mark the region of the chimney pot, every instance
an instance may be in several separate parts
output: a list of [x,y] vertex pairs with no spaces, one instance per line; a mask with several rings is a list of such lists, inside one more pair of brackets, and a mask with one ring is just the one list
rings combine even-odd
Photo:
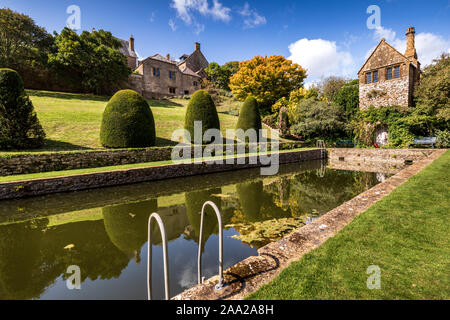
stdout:
[[129,48],[133,53],[135,50],[134,38],[132,34],[129,39]]
[[409,27],[411,28],[408,28],[406,33],[407,43],[407,47],[405,52],[405,56],[413,62],[417,64],[418,60],[417,53],[415,46],[415,28],[413,27]]

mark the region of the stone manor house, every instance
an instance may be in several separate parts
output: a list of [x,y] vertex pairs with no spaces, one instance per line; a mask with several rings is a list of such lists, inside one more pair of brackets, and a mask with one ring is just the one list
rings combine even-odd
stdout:
[[134,40],[132,35],[128,41],[119,39],[122,44],[120,51],[127,57],[128,65],[134,72],[129,79],[129,84],[131,88],[147,98],[151,99],[168,97],[189,95],[200,89],[200,80],[206,76],[205,70],[210,64],[203,54],[199,43],[195,43],[195,51],[189,55],[184,54],[177,60],[173,60],[169,53],[165,56],[158,54],[149,57],[139,62],[138,57],[135,51]]
[[[396,106],[413,107],[413,102],[414,92],[419,82],[421,72],[415,45],[415,27],[409,27],[406,32],[407,44],[406,50],[404,54],[401,53],[383,39],[381,41],[361,68],[358,73],[359,79],[359,103],[360,109],[366,109],[372,106],[376,107],[387,106]],[[375,128],[375,142],[382,146],[388,144],[388,127],[380,125]]]

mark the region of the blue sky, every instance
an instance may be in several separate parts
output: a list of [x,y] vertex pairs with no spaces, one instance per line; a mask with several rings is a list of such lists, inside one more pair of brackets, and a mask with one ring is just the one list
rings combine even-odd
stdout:
[[[450,0],[376,0],[304,1],[280,0],[276,1],[254,0],[132,0],[125,1],[103,0],[49,0],[45,1],[25,0],[0,0],[0,7],[7,7],[28,15],[50,32],[59,31],[64,27],[69,16],[66,12],[67,6],[76,5],[81,8],[81,26],[83,30],[104,29],[112,32],[116,36],[127,40],[132,33],[136,40],[136,51],[144,58],[155,53],[168,54],[177,57],[193,51],[195,41],[202,43],[202,50],[209,61],[224,63],[231,60],[247,60],[256,55],[282,55],[299,63],[309,71],[308,83],[330,75],[337,75],[354,78],[368,54],[383,37],[403,52],[405,44],[405,32],[408,26],[415,26],[417,47],[422,64],[427,64],[442,51],[450,52]],[[371,15],[365,12],[370,5],[378,5],[381,11],[381,24],[375,29],[368,29],[366,22]]]

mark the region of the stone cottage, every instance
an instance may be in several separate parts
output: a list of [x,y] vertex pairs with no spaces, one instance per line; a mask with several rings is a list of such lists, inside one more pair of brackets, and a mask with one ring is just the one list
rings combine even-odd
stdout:
[[405,54],[401,53],[383,39],[381,41],[364,64],[358,73],[359,79],[359,100],[361,109],[366,109],[372,106],[376,107],[385,106],[402,106],[411,107],[413,104],[413,94],[420,78],[420,65],[415,47],[415,29],[412,27],[407,29],[407,46]]
[[142,95],[146,98],[158,98],[189,95],[200,89],[200,80],[206,76],[205,70],[210,64],[203,54],[199,43],[195,43],[195,51],[189,55],[184,54],[177,60],[173,60],[169,53],[165,56],[158,54],[149,57],[139,62],[135,52],[133,35],[128,41],[122,40],[122,47],[120,50],[127,58],[129,67],[134,71],[129,80],[130,87]]
[[[381,41],[358,72],[359,80],[359,103],[360,109],[366,109],[372,106],[376,107],[387,106],[394,106],[413,107],[413,102],[414,92],[420,79],[420,65],[415,46],[415,27],[409,27],[406,32],[407,46],[405,54],[401,53],[383,39]],[[388,128],[384,125],[380,124],[375,127],[375,142],[381,146],[388,144]]]

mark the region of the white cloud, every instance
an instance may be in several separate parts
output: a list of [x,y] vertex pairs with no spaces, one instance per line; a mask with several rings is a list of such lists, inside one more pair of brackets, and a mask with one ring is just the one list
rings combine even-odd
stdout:
[[213,19],[222,21],[227,22],[231,20],[231,16],[230,13],[231,9],[223,6],[218,0],[212,0],[212,6],[209,5],[208,0],[172,0],[171,7],[177,11],[177,16],[187,24],[190,25],[195,21],[194,13],[197,12],[204,16],[211,16]]
[[246,2],[243,9],[238,12],[240,15],[244,17],[244,29],[254,28],[260,26],[260,25],[264,25],[268,22],[264,16],[259,15],[257,11],[253,9],[250,9],[249,3],[247,2]]
[[153,13],[152,11],[151,16],[149,19],[149,20],[152,24],[155,20],[156,15],[154,11]]
[[[423,66],[429,65],[432,61],[434,59],[438,58],[443,52],[450,52],[450,41],[442,37],[442,36],[431,33],[417,33],[415,39],[415,44],[419,60]],[[385,38],[387,42],[396,48],[399,52],[404,53],[406,50],[406,36],[399,38],[394,30],[379,27],[375,30],[374,37],[375,40],[379,41],[383,38]],[[366,53],[366,59],[371,54],[375,47],[374,47]]]
[[168,24],[169,24],[170,27],[173,32],[175,32],[177,29],[177,27],[175,23],[172,19],[170,19]]
[[356,72],[356,66],[353,58],[350,52],[340,50],[336,44],[336,42],[320,39],[311,39],[304,38],[290,45],[289,48],[291,55],[288,59],[299,64],[308,71],[308,82],[320,79],[321,78],[331,76],[336,76],[353,77]]

